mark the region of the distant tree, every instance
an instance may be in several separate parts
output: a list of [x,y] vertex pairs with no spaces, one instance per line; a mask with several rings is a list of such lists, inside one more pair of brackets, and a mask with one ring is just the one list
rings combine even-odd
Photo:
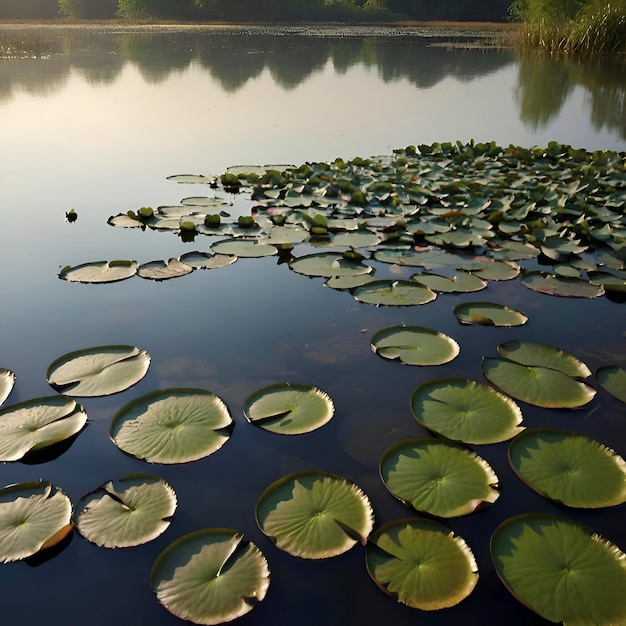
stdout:
[[110,19],[114,18],[117,10],[118,0],[58,0],[58,13],[63,16],[80,19]]

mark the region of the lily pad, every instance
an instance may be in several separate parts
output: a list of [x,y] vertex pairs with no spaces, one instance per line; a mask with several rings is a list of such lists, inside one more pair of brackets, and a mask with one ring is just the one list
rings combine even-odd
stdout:
[[249,422],[271,432],[290,435],[308,433],[324,425],[334,416],[334,405],[331,398],[323,391],[316,387],[291,383],[280,383],[259,390],[247,398],[244,405],[244,414]]
[[0,404],[1,406],[10,394],[13,388],[16,378],[15,373],[10,370],[4,368],[0,368]]
[[227,266],[232,264],[237,261],[237,257],[233,255],[207,253],[196,251],[181,255],[180,261],[195,269],[213,269]]
[[610,394],[623,402],[626,402],[626,370],[617,366],[606,366],[599,368],[596,372],[596,378],[599,385]]
[[337,290],[351,290],[370,283],[374,281],[372,274],[361,274],[363,275],[351,276],[334,276],[329,278],[324,284],[324,285]]
[[558,370],[571,377],[586,378],[591,375],[591,370],[581,361],[574,356],[557,348],[544,344],[513,340],[498,345],[497,350],[502,357],[520,364],[530,366],[540,366]]
[[126,404],[114,415],[110,429],[110,436],[114,444],[126,453],[151,463],[171,464],[191,462],[207,456],[220,449],[229,438],[232,419],[224,402],[212,392],[201,389],[168,389],[149,393]]
[[626,623],[626,594],[622,593],[626,586],[626,556],[618,547],[591,530],[571,520],[551,515],[527,514],[511,518],[500,524],[491,537],[491,557],[497,573],[503,583],[516,599],[546,619],[568,626]]
[[208,184],[212,180],[204,175],[182,174],[177,175],[172,175],[167,177],[166,180],[167,180],[179,183],[190,184]]
[[168,483],[155,475],[138,473],[124,476],[115,481],[109,481],[81,498],[76,509],[76,528],[85,539],[99,546],[110,548],[131,547],[147,543],[162,534],[168,527],[176,509],[177,501],[174,491]]
[[599,442],[571,431],[542,428],[537,428],[526,431],[514,439],[509,446],[509,461],[516,474],[533,489],[545,497],[570,507],[589,508],[597,508],[615,506],[626,502],[626,464],[623,458]]
[[429,438],[421,438],[401,442],[388,449],[382,456],[380,462],[380,475],[384,484],[393,495],[419,512],[446,518],[462,516],[495,502],[499,496],[497,476],[485,460],[470,450],[455,444]]
[[509,397],[489,387],[464,378],[437,378],[426,382],[415,389],[411,397],[411,409],[418,422],[427,429],[451,440],[471,444],[488,444],[501,442],[510,439],[522,431],[522,412],[516,403]]
[[481,278],[469,272],[460,271],[452,277],[441,276],[436,274],[420,273],[412,275],[409,279],[427,287],[436,292],[447,293],[466,293],[479,291],[487,287],[487,282]]
[[513,309],[501,304],[486,302],[468,302],[462,303],[454,307],[453,311],[460,323],[467,324],[475,324],[489,326],[510,327],[524,325],[528,319],[526,315],[520,311]]
[[87,422],[87,415],[81,405],[71,398],[60,395],[34,399],[8,406],[0,411],[0,461],[4,462],[20,460],[29,453],[49,447],[59,442],[67,440],[80,432]]
[[167,261],[153,261],[143,264],[138,267],[137,273],[141,278],[159,281],[170,279],[186,275],[192,272],[194,268],[176,258],[171,258]]
[[72,282],[83,283],[107,283],[116,282],[127,279],[135,275],[138,270],[137,261],[115,260],[113,261],[99,261],[82,264],[74,267],[68,266],[62,269],[59,275],[60,279]]
[[354,296],[357,301],[378,306],[407,306],[425,304],[436,299],[437,295],[427,287],[410,281],[402,280],[377,280],[354,290]]
[[72,506],[69,498],[57,487],[46,481],[14,484],[0,490],[0,563],[12,562],[28,558],[56,545],[71,533],[73,529],[71,522]]
[[605,291],[602,285],[593,284],[581,279],[561,277],[538,271],[532,271],[528,272],[524,272],[521,278],[521,284],[530,289],[537,292],[555,296],[589,298],[594,298],[603,295]]
[[123,391],[138,383],[147,373],[150,362],[150,356],[147,351],[132,346],[120,345],[95,347],[71,352],[55,360],[49,367],[46,374],[47,382],[56,390],[66,395],[84,397],[105,396]]
[[458,343],[447,335],[427,328],[412,326],[395,326],[380,330],[371,338],[371,347],[374,352],[387,359],[399,359],[403,364],[424,366],[433,365],[440,365],[450,362],[459,354],[460,350]]
[[493,261],[487,264],[486,264],[484,268],[478,271],[474,271],[473,274],[478,277],[485,280],[491,280],[495,281],[510,280],[517,277],[520,273],[521,267],[517,264],[511,261]]
[[486,378],[499,389],[512,397],[540,407],[549,408],[576,408],[584,405],[591,401],[597,392],[589,386],[572,378],[560,371],[544,367],[537,367],[527,366],[501,359],[493,358],[482,358],[482,371]]
[[232,255],[244,258],[259,258],[278,254],[278,249],[273,245],[265,243],[261,243],[255,239],[241,238],[230,238],[216,242],[211,246],[211,250],[216,254]]
[[290,268],[297,273],[312,277],[336,277],[355,276],[368,274],[372,272],[372,268],[358,261],[354,261],[346,259],[340,254],[331,252],[324,252],[315,254],[307,255],[297,258],[291,260],[289,264]]
[[439,522],[426,519],[410,519],[393,521],[377,529],[371,536],[366,548],[366,563],[369,574],[380,588],[399,602],[410,607],[426,611],[443,609],[454,606],[471,594],[479,578],[477,565],[473,553],[463,539]]
[[364,544],[373,527],[374,518],[372,508],[368,498],[359,487],[345,478],[323,471],[304,471],[283,477],[268,487],[258,500],[256,507],[256,518],[260,529],[281,549],[294,556],[309,559],[329,558],[346,552],[358,541]]
[[265,598],[270,582],[270,571],[266,559],[256,545],[244,539],[243,535],[236,530],[221,528],[212,528],[194,532],[180,538],[167,547],[158,557],[153,566],[150,577],[151,587],[158,600],[167,610],[178,618],[202,625],[212,625],[231,621],[248,613]]

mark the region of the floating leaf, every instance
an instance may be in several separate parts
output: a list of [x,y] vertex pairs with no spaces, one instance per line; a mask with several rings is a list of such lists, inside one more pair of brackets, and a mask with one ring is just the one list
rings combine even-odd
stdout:
[[402,604],[422,610],[438,610],[454,606],[471,594],[478,580],[478,568],[472,552],[463,539],[439,522],[425,519],[411,519],[391,522],[374,531],[366,547],[366,563],[369,574],[380,588]]
[[87,422],[87,415],[81,405],[71,398],[59,395],[34,399],[8,406],[0,411],[0,461],[4,462],[20,460],[29,453],[49,447],[59,442],[67,440],[81,431]]
[[59,488],[46,481],[20,483],[0,489],[0,563],[12,562],[27,558],[56,545],[71,533],[73,528],[71,523],[72,507],[70,500]]
[[435,299],[437,295],[427,287],[410,281],[402,280],[377,280],[354,290],[354,296],[357,301],[378,306],[405,306],[425,304]]
[[571,377],[586,378],[592,374],[589,368],[581,361],[572,355],[557,348],[543,344],[514,340],[498,345],[497,350],[502,357],[523,365],[546,367],[560,371]]
[[77,529],[85,539],[102,547],[112,548],[137,546],[153,540],[166,530],[176,509],[177,501],[175,493],[168,483],[154,475],[137,473],[124,476],[115,481],[110,481],[82,497],[78,503],[75,516]]
[[273,245],[265,243],[261,243],[255,239],[237,238],[231,238],[216,242],[211,246],[211,250],[217,254],[231,255],[246,258],[259,258],[278,254],[278,249]]
[[180,261],[195,269],[211,269],[223,267],[230,265],[236,261],[237,257],[233,255],[216,254],[193,251],[180,256]]
[[15,373],[10,370],[4,368],[0,368],[0,404],[1,406],[10,394],[13,388],[16,378]]
[[537,406],[548,408],[574,408],[582,406],[591,401],[596,393],[594,389],[585,384],[575,380],[562,372],[550,368],[525,366],[505,360],[494,358],[482,358],[482,371],[486,378],[493,384],[505,393],[515,398]]
[[117,260],[112,261],[100,261],[87,263],[73,267],[64,267],[59,274],[59,278],[67,281],[81,283],[108,283],[115,282],[127,279],[135,275],[138,270],[137,261]]
[[600,285],[596,285],[580,279],[560,277],[538,271],[532,271],[530,272],[524,272],[521,279],[521,283],[526,287],[534,291],[550,295],[568,297],[593,298],[600,296],[604,294],[604,288]]
[[165,280],[182,276],[192,272],[193,268],[185,263],[176,258],[171,258],[167,261],[154,261],[142,264],[138,268],[137,273],[141,278],[159,281]]
[[308,433],[324,425],[334,416],[334,405],[331,398],[323,391],[315,387],[290,383],[281,383],[260,389],[246,399],[244,406],[244,414],[249,422],[271,432],[290,435]]
[[191,184],[198,183],[203,184],[207,184],[211,182],[211,179],[203,175],[179,174],[181,175],[171,175],[166,178],[167,180],[179,183]]
[[478,277],[485,280],[492,280],[496,281],[509,280],[515,278],[520,274],[521,268],[519,265],[511,261],[492,261],[479,271],[474,271],[473,274]]
[[333,246],[338,246],[350,248],[361,248],[375,246],[380,242],[380,237],[374,232],[367,229],[361,229],[350,232],[337,233],[333,238],[332,242]]
[[626,370],[616,366],[606,366],[599,368],[596,372],[596,378],[600,386],[606,391],[616,398],[626,403]]
[[294,556],[310,559],[328,558],[347,552],[359,539],[363,544],[373,527],[373,511],[367,496],[356,485],[344,478],[327,472],[315,471],[305,471],[283,477],[268,487],[258,500],[256,507],[256,518],[260,529],[281,549]]
[[140,381],[147,373],[150,362],[150,356],[147,351],[132,346],[112,345],[91,348],[70,352],[55,360],[49,367],[46,374],[47,382],[56,390],[66,395],[83,397],[104,396],[124,391]]
[[391,447],[382,456],[380,462],[380,474],[383,482],[393,495],[418,511],[441,517],[448,518],[465,515],[496,501],[500,493],[496,490],[498,478],[487,462],[467,448],[435,439],[421,438],[402,442]]
[[511,518],[500,524],[491,537],[491,557],[497,573],[506,588],[522,603],[543,617],[553,622],[562,622],[564,626],[626,624],[626,594],[622,593],[626,586],[626,556],[618,547],[591,530],[571,520],[551,515],[527,514]]
[[618,505],[626,502],[626,462],[612,450],[594,440],[574,432],[543,428],[537,428],[526,431],[514,439],[509,446],[509,458],[512,468],[519,477],[534,490],[546,497],[570,507],[591,508],[598,508]]
[[346,260],[341,254],[328,252],[314,254],[308,255],[297,258],[291,260],[289,265],[291,269],[297,273],[312,277],[339,277],[363,275],[372,272],[372,268],[358,261]]
[[434,274],[420,273],[412,275],[409,279],[427,287],[434,291],[444,293],[466,293],[479,291],[487,287],[487,282],[471,273],[460,271],[451,278]]
[[244,539],[242,534],[232,529],[214,528],[197,531],[180,538],[167,547],[157,558],[151,571],[150,580],[151,587],[159,602],[173,615],[196,624],[212,625],[231,621],[248,613],[265,598],[270,582],[270,572],[266,559],[256,545]]
[[500,304],[487,302],[469,302],[462,303],[454,307],[453,311],[458,320],[462,323],[467,324],[475,324],[489,326],[511,327],[525,324],[528,319],[526,315],[519,311]]
[[224,402],[212,392],[201,389],[170,389],[152,392],[130,402],[121,408],[114,416],[110,430],[110,436],[114,444],[128,454],[152,463],[172,464],[190,462],[208,456],[223,446],[230,436],[228,430],[232,423],[232,419]]
[[374,279],[371,274],[361,274],[363,275],[351,276],[346,276],[330,277],[324,284],[324,285],[337,290],[350,290],[371,283]]
[[451,361],[459,354],[460,348],[456,341],[444,334],[428,328],[409,326],[395,326],[380,330],[371,338],[371,346],[374,352],[387,359],[398,359],[403,363],[410,365],[440,365]]
[[510,439],[522,431],[522,412],[513,400],[489,387],[464,378],[438,378],[426,382],[415,389],[411,397],[411,409],[418,422],[427,429],[452,440],[469,444],[488,444],[500,442]]

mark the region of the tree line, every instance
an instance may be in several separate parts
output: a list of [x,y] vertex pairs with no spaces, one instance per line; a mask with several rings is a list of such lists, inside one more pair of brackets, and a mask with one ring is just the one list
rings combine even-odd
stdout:
[[18,0],[0,0],[0,19],[49,19],[61,17],[87,20],[96,19],[203,21],[300,21],[332,21],[349,22],[407,20],[487,21],[494,22],[505,21],[511,0]]

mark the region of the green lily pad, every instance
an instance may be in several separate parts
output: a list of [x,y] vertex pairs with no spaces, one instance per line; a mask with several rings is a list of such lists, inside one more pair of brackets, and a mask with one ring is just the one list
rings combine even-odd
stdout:
[[0,461],[4,462],[21,460],[29,453],[43,449],[70,438],[79,433],[87,423],[87,415],[81,405],[71,398],[60,395],[34,399],[5,407],[0,412]]
[[437,294],[425,286],[410,281],[402,280],[377,280],[356,289],[353,295],[357,301],[378,306],[407,306],[425,304],[436,299]]
[[280,383],[258,390],[247,398],[244,405],[244,414],[249,422],[271,432],[290,435],[308,433],[326,424],[334,416],[334,405],[331,398],[323,391],[316,387],[291,383]]
[[523,418],[521,410],[511,398],[489,387],[464,378],[437,378],[426,382],[416,388],[411,397],[411,409],[418,422],[428,430],[439,434],[451,440],[471,444],[489,444],[505,441],[512,438],[523,430],[521,423]]
[[340,246],[350,248],[361,248],[375,246],[380,242],[380,238],[375,232],[365,229],[361,229],[348,232],[337,233],[333,238],[332,243],[335,246]]
[[351,276],[334,276],[329,278],[324,284],[324,285],[337,290],[351,290],[370,283],[374,281],[372,274],[361,274],[363,275]]
[[364,544],[373,527],[373,511],[368,498],[359,487],[345,478],[323,471],[304,471],[283,477],[268,487],[258,500],[256,507],[256,518],[260,529],[281,549],[294,556],[309,559],[329,558],[346,552],[358,541]]
[[270,571],[266,559],[256,545],[244,539],[243,535],[236,530],[221,528],[212,528],[194,532],[180,538],[171,544],[157,557],[150,575],[150,585],[159,602],[171,613],[179,618],[196,624],[211,625],[232,621],[248,613],[265,598],[270,582]]
[[545,497],[571,507],[588,508],[597,508],[615,506],[626,502],[626,462],[612,450],[594,440],[574,432],[543,428],[537,428],[526,431],[514,439],[509,446],[509,461],[516,474],[533,489]]
[[71,533],[73,529],[71,522],[72,506],[69,498],[57,487],[46,481],[20,483],[0,489],[0,563],[7,563],[28,558],[56,545]]
[[138,383],[147,373],[150,362],[150,356],[147,351],[131,346],[113,345],[96,347],[70,352],[55,360],[49,367],[46,374],[47,381],[55,390],[70,396],[89,397],[109,395],[123,391]]
[[137,275],[142,278],[157,281],[166,280],[186,275],[192,272],[194,268],[176,258],[171,258],[167,261],[153,261],[140,265],[137,270]]
[[176,509],[177,501],[174,491],[168,483],[155,475],[138,473],[124,476],[115,481],[110,481],[81,497],[76,509],[75,517],[77,530],[87,540],[99,546],[112,548],[137,546],[149,542],[163,533],[168,527]]
[[479,291],[487,287],[487,282],[481,278],[469,272],[460,271],[451,278],[434,274],[420,273],[412,275],[409,279],[427,287],[436,292],[447,293],[466,293]]
[[450,362],[459,354],[460,350],[458,343],[448,336],[444,334],[431,329],[413,326],[395,326],[380,330],[371,338],[371,347],[374,352],[387,359],[399,359],[402,363],[410,365],[440,365]]
[[232,264],[237,261],[237,257],[233,255],[207,253],[196,251],[181,255],[180,261],[194,269],[213,269],[227,266]]
[[444,609],[454,606],[470,595],[479,580],[478,569],[473,553],[463,539],[439,522],[426,519],[409,519],[390,522],[374,531],[366,547],[366,566],[371,577],[381,589],[402,604],[425,611]]
[[340,277],[364,275],[372,272],[372,268],[358,261],[354,261],[346,259],[340,254],[331,252],[324,252],[315,254],[307,255],[297,258],[291,260],[289,264],[290,268],[297,273],[312,277]]
[[126,404],[114,415],[110,429],[110,437],[114,444],[126,453],[151,463],[171,464],[191,462],[207,456],[220,449],[229,438],[232,419],[224,402],[212,392],[201,389],[168,389],[149,393]]
[[127,279],[135,275],[138,271],[137,261],[117,260],[112,261],[100,261],[87,263],[72,267],[68,266],[62,269],[59,275],[60,279],[72,282],[83,283],[107,283],[116,282]]
[[601,387],[610,394],[623,402],[626,402],[626,370],[616,366],[606,366],[599,368],[596,372],[596,380]]
[[534,291],[550,295],[566,297],[594,298],[603,295],[605,291],[602,285],[593,284],[581,279],[560,277],[543,272],[537,271],[532,271],[528,272],[524,272],[521,278],[521,284]]
[[208,184],[212,180],[204,175],[178,174],[180,175],[173,175],[166,177],[166,181],[167,180],[179,183],[190,184]]
[[497,345],[497,351],[502,357],[523,365],[544,367],[558,370],[571,377],[586,378],[591,375],[591,370],[581,361],[574,356],[557,348],[543,344],[514,340]]
[[475,324],[489,326],[510,327],[524,325],[528,319],[526,315],[520,311],[513,309],[501,304],[486,302],[468,302],[462,303],[454,307],[453,311],[460,323],[467,324]]
[[16,378],[15,373],[10,370],[4,368],[0,368],[0,404],[1,406],[10,394],[13,388]]
[[486,378],[499,389],[512,397],[540,407],[549,408],[576,408],[584,405],[591,401],[595,395],[596,391],[587,385],[574,379],[560,371],[544,367],[537,367],[527,366],[501,359],[493,358],[482,358],[482,371]]
[[218,254],[231,255],[244,258],[258,258],[276,255],[279,250],[273,245],[259,242],[258,240],[245,238],[236,237],[223,240],[214,243],[211,247],[213,253]]
[[511,261],[492,261],[486,265],[482,270],[472,272],[474,275],[482,279],[495,281],[510,280],[517,277],[520,273],[521,267],[517,264]]
[[388,449],[382,456],[380,462],[380,476],[387,489],[396,497],[419,512],[446,518],[466,515],[496,501],[499,496],[497,476],[487,462],[470,450],[455,444],[429,438],[421,438],[401,442]]
[[571,520],[551,515],[527,514],[505,520],[492,534],[490,547],[492,560],[499,578],[516,599],[546,619],[567,626],[590,626],[600,624],[624,624],[626,620],[626,556],[618,547],[591,530]]

